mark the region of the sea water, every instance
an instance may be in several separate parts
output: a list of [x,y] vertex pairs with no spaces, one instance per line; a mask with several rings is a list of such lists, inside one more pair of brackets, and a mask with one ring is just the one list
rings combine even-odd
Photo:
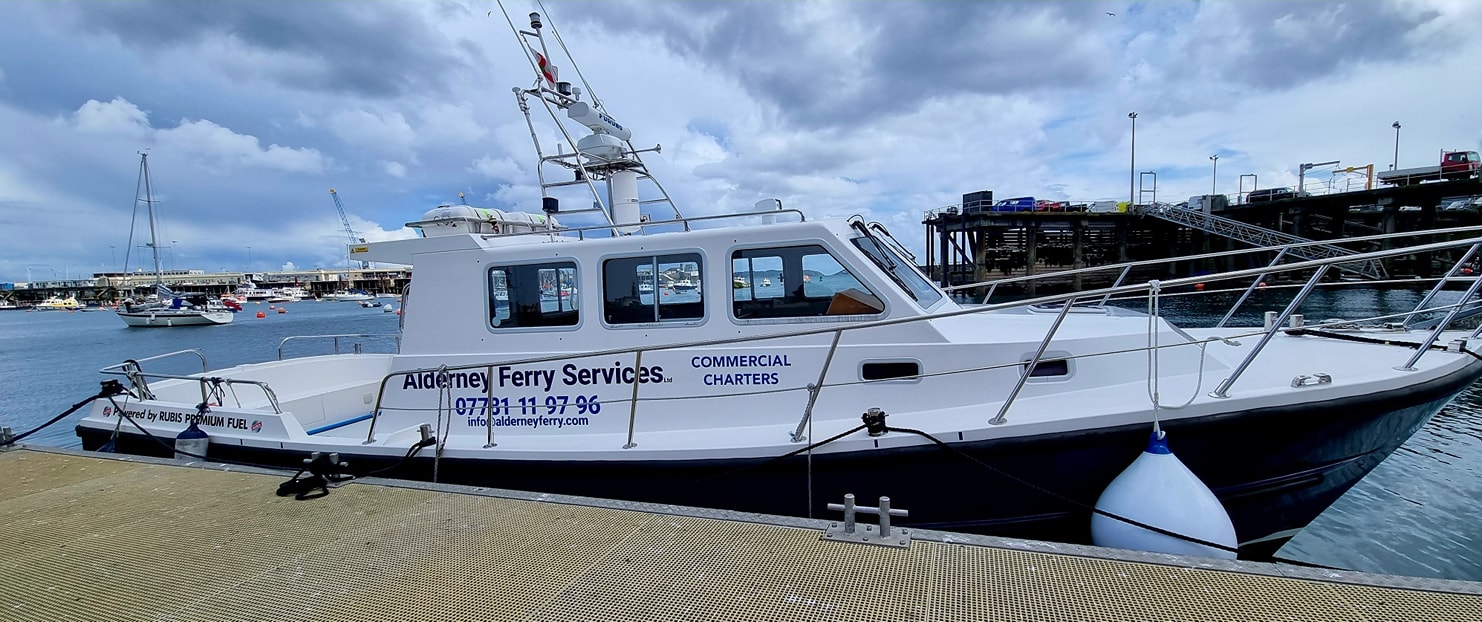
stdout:
[[[1482,510],[1482,389],[1474,385],[1278,553],[1279,557],[1340,568],[1381,573],[1482,581],[1482,522],[1474,519]],[[345,302],[303,301],[283,304],[284,314],[266,304],[250,304],[227,326],[129,329],[111,312],[0,312],[0,423],[22,433],[97,392],[103,376],[96,371],[124,360],[199,348],[212,369],[277,358],[281,340],[291,335],[396,334],[398,315]],[[1425,288],[1349,288],[1317,289],[1300,311],[1313,321],[1331,318],[1351,319],[1409,310],[1424,296]],[[1160,301],[1163,314],[1179,324],[1195,326],[1217,323],[1238,293],[1185,296],[1171,292]],[[1263,312],[1282,309],[1293,291],[1274,287],[1254,294],[1232,325],[1260,325]],[[26,440],[37,445],[78,447],[71,417]],[[199,360],[189,355],[147,365],[151,371],[182,374],[199,371]],[[284,356],[328,353],[329,341],[289,341]],[[341,339],[342,352],[354,341],[365,341],[369,352],[377,340]],[[1114,303],[1144,311],[1142,299]],[[387,351],[395,342],[383,337],[374,351]],[[1456,299],[1458,292],[1445,292],[1442,302]],[[704,292],[684,293],[698,299]]]

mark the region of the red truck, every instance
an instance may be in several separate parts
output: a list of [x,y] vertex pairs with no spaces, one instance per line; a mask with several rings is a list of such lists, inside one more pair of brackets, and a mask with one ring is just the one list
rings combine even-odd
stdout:
[[1408,185],[1425,181],[1465,179],[1477,176],[1482,169],[1482,162],[1477,151],[1442,151],[1440,164],[1436,166],[1421,167],[1380,172],[1377,176],[1381,183],[1393,185]]

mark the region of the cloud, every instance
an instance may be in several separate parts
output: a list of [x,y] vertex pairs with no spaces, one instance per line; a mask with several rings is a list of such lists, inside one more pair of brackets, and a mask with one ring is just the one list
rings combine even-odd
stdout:
[[317,150],[306,148],[293,148],[273,144],[263,149],[256,137],[237,133],[207,120],[183,121],[176,127],[156,131],[158,145],[176,150],[184,154],[198,156],[226,167],[257,167],[295,173],[319,174],[323,172],[327,164],[326,160]]
[[110,133],[133,135],[142,135],[152,130],[146,113],[130,102],[122,98],[116,98],[106,103],[95,100],[88,100],[72,114],[72,120],[76,128],[81,132]]
[[386,174],[399,179],[403,179],[406,178],[407,172],[407,167],[399,162],[383,161],[381,163]]
[[471,163],[469,170],[480,174],[487,178],[499,180],[510,180],[521,179],[525,176],[519,165],[512,159],[508,157],[494,158],[487,154]]
[[394,155],[409,155],[417,134],[400,111],[377,112],[361,109],[336,111],[327,121],[327,125],[333,133],[347,144],[379,153]]
[[457,46],[439,45],[445,40],[413,6],[392,3],[326,2],[284,3],[229,2],[211,3],[182,3],[169,0],[141,1],[122,3],[57,3],[57,17],[74,23],[88,36],[105,35],[146,53],[161,53],[178,49],[207,50],[222,67],[236,75],[300,91],[351,94],[380,99],[446,90],[449,67],[465,67],[467,62]]

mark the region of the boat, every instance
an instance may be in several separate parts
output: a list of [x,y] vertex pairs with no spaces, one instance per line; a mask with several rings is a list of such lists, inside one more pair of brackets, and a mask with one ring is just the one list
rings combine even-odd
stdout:
[[17,304],[9,300],[0,300],[0,311],[15,310],[31,310],[34,305],[26,304]]
[[240,302],[256,302],[267,301],[275,295],[274,289],[259,287],[256,283],[251,280],[246,280],[236,288],[233,293],[234,297]]
[[353,302],[358,302],[374,300],[375,296],[368,293],[363,290],[355,289],[339,290],[324,296],[323,300],[330,301]]
[[78,310],[82,306],[75,297],[69,296],[65,297],[51,296],[34,305],[34,310],[39,311],[73,311]]
[[[160,261],[151,185],[147,160],[148,152],[141,152],[139,180],[135,196],[135,211],[141,201],[145,204],[150,230],[150,243],[155,271],[154,292],[141,301],[136,301],[132,298],[126,299],[115,312],[127,327],[165,327],[210,326],[227,324],[232,321],[234,311],[221,300],[205,294],[177,294],[163,282],[163,271]],[[141,186],[145,195],[141,198],[138,191]]]
[[[686,217],[656,182],[640,202],[636,182],[651,180],[628,129],[535,66],[534,85],[515,90],[542,166],[570,168],[590,193],[567,215],[557,195],[573,176],[545,173],[540,211],[510,212],[442,203],[407,224],[418,236],[357,245],[351,259],[414,267],[401,312],[398,349],[308,356],[181,374],[159,371],[162,357],[129,359],[104,371],[121,378],[128,393],[92,403],[75,428],[84,448],[169,456],[168,442],[192,420],[210,435],[211,457],[298,468],[309,456],[337,454],[351,473],[795,516],[823,516],[847,494],[909,510],[899,525],[1071,542],[1088,542],[1093,505],[1124,468],[1155,442],[1166,443],[1224,506],[1241,556],[1268,556],[1386,457],[1482,373],[1474,332],[1449,327],[1463,307],[1422,301],[1410,317],[1385,323],[1303,324],[1300,305],[1315,284],[1350,261],[1482,248],[1481,228],[1449,231],[1447,241],[1200,276],[1198,283],[1259,281],[1277,273],[1308,279],[1286,308],[1258,326],[1177,326],[1162,317],[1159,300],[1174,288],[1193,289],[1195,278],[1131,284],[1004,303],[963,304],[923,275],[906,249],[881,225],[860,219],[814,220],[797,208],[767,212],[774,221],[758,226],[756,213]],[[549,122],[575,152],[543,152],[531,109],[564,111]],[[693,273],[698,288],[684,296],[656,294],[666,270]],[[799,288],[784,292],[725,291],[724,283],[761,283],[763,271]],[[518,34],[534,58],[542,34],[537,13],[528,34]],[[1291,246],[1240,251],[1282,258]],[[1163,269],[1147,261],[1094,269]],[[574,286],[575,296],[549,296],[547,288]],[[1107,302],[1135,296],[1135,310]],[[592,131],[578,139],[568,119]]]

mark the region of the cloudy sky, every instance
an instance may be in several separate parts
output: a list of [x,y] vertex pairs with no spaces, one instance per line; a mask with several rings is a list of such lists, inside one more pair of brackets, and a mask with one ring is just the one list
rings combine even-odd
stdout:
[[[688,215],[747,210],[772,196],[815,217],[862,215],[885,223],[912,248],[922,246],[921,214],[975,190],[1073,201],[1128,198],[1133,111],[1137,111],[1136,169],[1157,172],[1159,199],[1236,190],[1240,174],[1255,175],[1260,187],[1295,185],[1298,163],[1338,160],[1345,166],[1391,166],[1399,120],[1399,167],[1434,165],[1440,149],[1482,149],[1482,3],[1465,0],[1322,2],[780,2],[547,0],[543,9],[523,0],[504,0],[520,27],[532,8],[546,12],[609,113],[633,130],[636,146],[664,146],[645,160]],[[402,225],[463,192],[470,204],[516,211],[539,211],[531,137],[509,88],[533,84],[533,75],[496,2],[319,0],[304,2],[84,2],[8,0],[0,9],[0,281],[51,280],[125,268],[141,149],[148,149],[166,268],[218,270],[343,267],[345,237],[328,190],[336,187],[357,233],[371,241],[409,235]],[[145,230],[140,226],[127,268],[138,267]],[[537,118],[548,153],[560,135]],[[576,80],[570,61],[558,57],[564,79]]]

